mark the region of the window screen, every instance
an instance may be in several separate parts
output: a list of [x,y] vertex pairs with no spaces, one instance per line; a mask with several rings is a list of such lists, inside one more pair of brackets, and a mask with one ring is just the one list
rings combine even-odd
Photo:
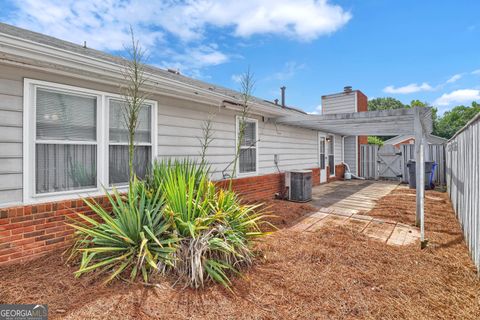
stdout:
[[37,88],[36,93],[36,108],[35,169],[35,189],[37,194],[73,190],[91,188],[96,188],[97,148],[97,128],[96,124],[97,110],[97,98],[85,95],[69,94],[53,90]]
[[[115,100],[110,100],[109,123],[109,138],[110,142],[127,143],[128,145],[128,131],[125,122],[124,114],[126,109],[126,102]],[[151,143],[151,106],[147,105],[143,105],[139,113],[138,122],[135,135],[135,142],[140,143]]]
[[[109,185],[123,185],[128,183],[129,179],[129,171],[128,162],[129,158],[128,149],[128,130],[125,121],[124,115],[126,111],[126,102],[117,100],[110,100],[109,109]],[[152,148],[151,143],[151,105],[143,105],[140,111],[135,136],[134,167],[135,174],[140,178],[144,178],[151,164],[152,155],[151,152]]]
[[257,141],[256,122],[247,120],[245,124],[244,132],[242,140],[240,145],[239,166],[239,172],[242,173],[256,172],[257,168],[257,162],[256,164],[257,154]]

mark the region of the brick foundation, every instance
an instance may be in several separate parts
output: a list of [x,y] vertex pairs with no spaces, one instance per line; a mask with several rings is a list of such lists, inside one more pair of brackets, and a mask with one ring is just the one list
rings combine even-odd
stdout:
[[[248,198],[248,200],[254,201],[264,199],[273,198],[277,193],[281,195],[284,191],[284,173],[274,173],[260,176],[256,176],[234,179],[232,183],[232,189],[244,198]],[[312,185],[315,186],[320,184],[320,172],[319,168],[312,169]],[[216,183],[219,187],[226,188],[229,186],[230,180],[223,180]]]
[[[344,179],[345,167],[343,164],[337,164],[339,165],[335,165],[335,176],[329,177],[331,176],[327,176],[327,182],[330,182]],[[329,168],[327,165],[327,172],[329,172]]]
[[[26,261],[33,258],[40,256],[46,252],[69,245],[73,237],[73,229],[66,225],[67,217],[78,219],[76,212],[80,212],[90,216],[94,215],[92,211],[86,206],[82,200],[67,200],[69,201],[52,202],[33,205],[13,207],[0,209],[0,265]],[[109,203],[105,196],[94,198],[107,209],[109,208]]]
[[[46,203],[0,209],[0,265],[22,262],[38,257],[49,251],[68,246],[72,241],[74,230],[66,225],[67,217],[78,219],[76,212],[91,216],[95,214],[86,206],[81,199],[73,200]],[[276,173],[259,176],[233,179],[233,188],[241,197],[254,201],[264,199],[273,198],[276,193],[282,193],[284,189],[284,173]],[[320,171],[317,167],[312,172],[312,182],[314,186],[320,184]],[[336,177],[328,179],[329,181],[343,178],[343,165],[336,166]],[[102,196],[94,199],[109,210],[109,203],[106,197]],[[225,180],[216,182],[219,187],[227,187],[230,181]]]

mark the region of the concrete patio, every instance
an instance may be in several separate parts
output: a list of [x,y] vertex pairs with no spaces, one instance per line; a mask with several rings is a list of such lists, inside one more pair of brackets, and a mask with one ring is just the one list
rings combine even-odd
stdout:
[[406,245],[414,243],[421,238],[418,228],[393,221],[386,221],[378,219],[365,215],[369,211],[374,208],[377,201],[384,196],[388,194],[396,188],[401,187],[398,182],[381,181],[350,180],[352,181],[338,181],[315,187],[312,191],[312,200],[310,204],[320,209],[297,223],[290,229],[302,232],[314,232],[326,226],[343,226],[362,233],[369,237],[379,241],[385,242],[389,245]]

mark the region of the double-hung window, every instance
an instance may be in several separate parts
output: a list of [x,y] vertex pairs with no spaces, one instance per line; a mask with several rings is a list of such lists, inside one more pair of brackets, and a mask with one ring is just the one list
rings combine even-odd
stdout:
[[258,132],[258,125],[257,120],[253,119],[243,119],[243,134],[241,133],[242,125],[242,118],[237,116],[237,142],[240,138],[240,146],[238,164],[238,175],[244,175],[257,173],[258,165],[258,144],[258,140],[257,136]]
[[[129,181],[128,152],[128,132],[124,119],[125,103],[121,96],[113,94],[35,80],[25,79],[24,106],[24,199],[26,203],[72,198],[72,194],[80,196],[103,194],[103,187],[120,186],[127,186]],[[134,166],[136,175],[143,179],[150,167],[156,153],[156,103],[152,101],[145,101],[140,111],[135,136]]]

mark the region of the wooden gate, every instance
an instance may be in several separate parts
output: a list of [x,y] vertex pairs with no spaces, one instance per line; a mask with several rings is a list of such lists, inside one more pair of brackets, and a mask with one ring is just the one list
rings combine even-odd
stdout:
[[397,150],[393,145],[385,145],[380,147],[377,154],[378,169],[379,173],[378,174],[379,178],[388,179],[397,179],[401,178],[403,174],[402,165],[402,153]]
[[[391,145],[386,145],[380,148],[375,145],[361,145],[360,176],[369,179],[396,179],[401,178],[403,182],[408,182],[408,170],[406,165],[409,160],[414,160],[414,145],[402,145],[399,149]],[[425,161],[435,161],[438,166],[435,170],[434,181],[435,185],[445,185],[445,146],[441,144],[437,145],[429,145],[425,150]]]

